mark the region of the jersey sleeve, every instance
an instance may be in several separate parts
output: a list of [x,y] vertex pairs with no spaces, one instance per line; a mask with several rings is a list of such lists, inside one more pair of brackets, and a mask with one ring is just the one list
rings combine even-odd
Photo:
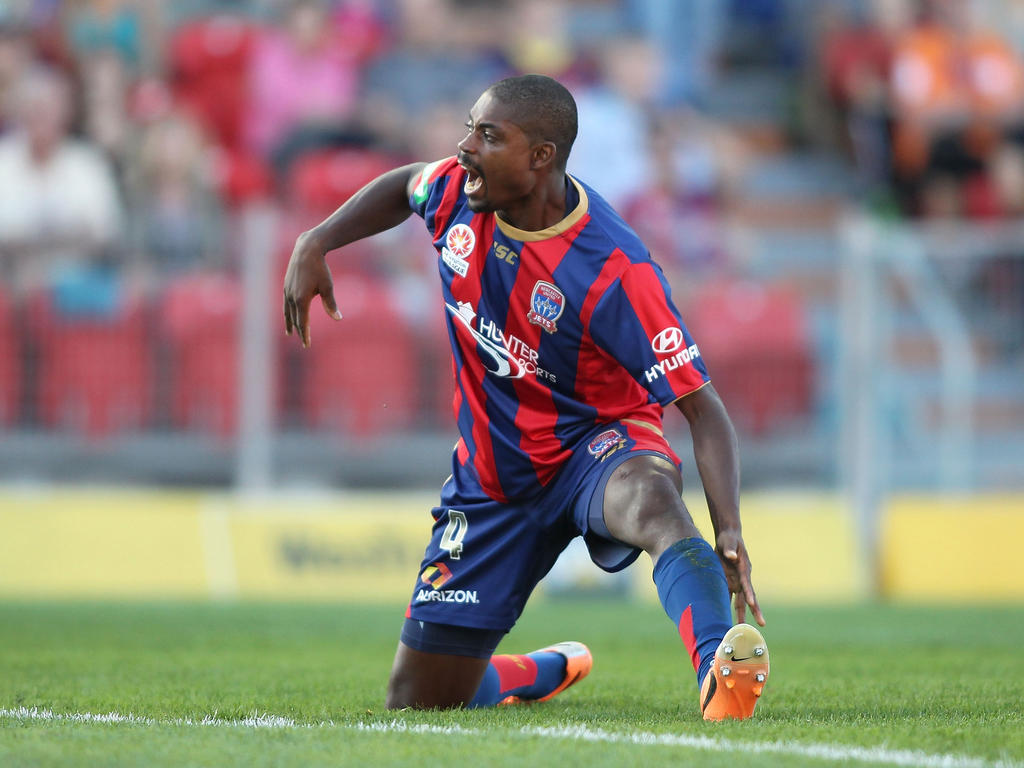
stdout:
[[464,172],[454,156],[427,164],[413,181],[409,202],[411,209],[422,218],[432,232],[436,229],[437,215],[447,198],[451,198],[459,192]]
[[652,262],[632,263],[618,279],[611,283],[598,303],[590,323],[590,333],[595,342],[616,361],[663,406],[704,386],[710,379],[699,349],[671,300],[669,288],[659,267]]

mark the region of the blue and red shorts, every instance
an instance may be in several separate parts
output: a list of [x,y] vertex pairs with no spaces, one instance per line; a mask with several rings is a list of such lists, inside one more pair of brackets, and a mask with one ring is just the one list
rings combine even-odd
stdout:
[[657,428],[631,421],[604,424],[584,437],[557,476],[540,494],[527,500],[504,503],[493,500],[482,491],[471,466],[456,464],[455,473],[442,488],[440,505],[432,511],[435,521],[406,617],[416,621],[507,632],[519,618],[530,594],[571,540],[582,534],[595,564],[612,573],[626,567],[638,557],[641,551],[612,537],[603,521],[604,489],[614,469],[624,461],[638,455],[658,455],[679,466],[679,460]]

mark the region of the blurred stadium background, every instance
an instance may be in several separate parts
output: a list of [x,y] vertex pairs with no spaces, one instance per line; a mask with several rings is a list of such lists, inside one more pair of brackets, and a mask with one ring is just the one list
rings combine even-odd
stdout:
[[[331,261],[344,321],[334,325],[314,306],[311,350],[282,334],[280,283],[294,239],[384,168],[452,154],[469,107],[486,85],[507,74],[539,70],[562,79],[579,99],[581,130],[569,170],[601,191],[643,236],[664,269],[740,432],[744,469],[744,516],[762,599],[1024,599],[1024,512],[1024,3],[1014,0],[231,0],[1,0],[0,10],[0,596],[165,596],[403,600],[409,591],[455,434],[450,414],[451,385],[430,241],[417,220],[336,254]],[[605,585],[570,552],[551,588]],[[700,481],[690,465],[685,498],[701,517]],[[670,413],[668,426],[684,456],[690,450],[683,420]],[[647,580],[642,573],[612,584],[627,591]]]

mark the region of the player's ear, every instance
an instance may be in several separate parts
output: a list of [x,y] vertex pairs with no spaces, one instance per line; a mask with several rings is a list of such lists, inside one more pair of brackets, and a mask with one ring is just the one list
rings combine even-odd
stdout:
[[553,164],[556,154],[556,148],[554,142],[544,142],[534,146],[531,151],[531,170],[539,170],[545,166]]

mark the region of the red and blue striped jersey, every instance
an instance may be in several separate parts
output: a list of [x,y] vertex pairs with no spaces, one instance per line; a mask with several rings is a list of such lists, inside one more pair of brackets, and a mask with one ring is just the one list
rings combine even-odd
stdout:
[[498,501],[526,498],[544,487],[569,457],[583,436],[599,425],[624,419],[639,427],[633,435],[643,448],[645,434],[657,450],[665,450],[660,434],[663,407],[710,381],[697,347],[672,303],[668,283],[639,238],[597,193],[570,176],[580,202],[560,223],[536,233],[517,229],[493,213],[472,213],[463,192],[466,174],[453,157],[426,166],[416,180],[409,204],[426,222],[436,247],[456,384],[454,409],[460,436],[456,449],[456,463],[474,468],[482,490]]

